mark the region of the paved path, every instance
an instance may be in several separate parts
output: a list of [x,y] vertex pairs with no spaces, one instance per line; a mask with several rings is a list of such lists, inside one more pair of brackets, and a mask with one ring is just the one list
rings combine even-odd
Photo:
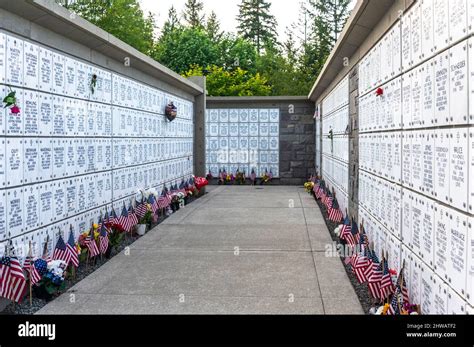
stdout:
[[[208,187],[209,194],[176,213],[130,247],[130,255],[120,254],[73,287],[68,292],[44,307],[39,314],[185,314],[363,314],[362,309],[338,257],[325,257],[325,246],[332,242],[320,212],[313,198],[306,194],[302,188],[281,186],[258,188],[247,186],[233,187]],[[70,292],[75,292],[75,303],[69,302]]]

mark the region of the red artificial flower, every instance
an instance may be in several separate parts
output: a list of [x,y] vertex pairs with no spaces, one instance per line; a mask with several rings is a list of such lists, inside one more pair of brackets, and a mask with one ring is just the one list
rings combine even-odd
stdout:
[[384,92],[382,88],[378,88],[376,91],[376,96],[380,96],[384,94]]
[[10,109],[12,114],[19,114],[21,112],[20,108],[16,105],[13,105]]

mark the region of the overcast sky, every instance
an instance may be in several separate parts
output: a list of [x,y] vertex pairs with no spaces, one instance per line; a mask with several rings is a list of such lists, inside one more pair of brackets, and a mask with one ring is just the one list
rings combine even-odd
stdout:
[[[203,0],[204,6],[204,11],[207,16],[212,11],[216,12],[221,24],[221,29],[225,31],[236,32],[237,23],[236,18],[238,11],[238,5],[242,0]],[[270,0],[271,4],[271,12],[276,18],[278,25],[277,31],[280,37],[280,41],[286,40],[285,28],[298,20],[301,0]],[[169,8],[174,5],[181,16],[186,0],[140,0],[143,9],[146,13],[149,11],[153,13],[157,22],[158,27],[161,28],[167,18]]]

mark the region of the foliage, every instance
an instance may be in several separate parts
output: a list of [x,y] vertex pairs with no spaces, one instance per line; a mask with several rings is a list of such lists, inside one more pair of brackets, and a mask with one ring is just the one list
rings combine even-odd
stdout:
[[242,0],[239,6],[237,36],[227,32],[223,32],[217,15],[213,12],[205,19],[204,12],[204,2],[200,0],[187,0],[181,21],[176,10],[173,6],[169,9],[167,20],[162,27],[159,37],[154,37],[155,22],[151,14],[146,15],[140,7],[139,0],[55,0],[70,10],[88,20],[178,73],[188,77],[201,73],[206,74],[208,78],[207,84],[210,95],[220,96],[255,95],[306,95],[320,72],[348,17],[351,0],[301,0],[300,19],[287,29],[288,40],[278,43],[276,31],[277,24],[275,18],[271,13],[271,3],[267,0]]
[[215,63],[218,59],[218,49],[215,43],[209,37],[203,29],[197,29],[180,27],[160,37],[154,51],[153,56],[156,60],[173,70],[181,74],[187,72],[192,65],[206,66]]
[[239,6],[239,15],[236,17],[239,23],[238,28],[238,33],[244,38],[254,43],[258,52],[260,52],[263,45],[269,42],[275,44],[277,35],[276,30],[277,25],[275,17],[270,14],[271,3],[266,0],[242,0],[242,2]]
[[[271,87],[267,84],[267,80],[258,73],[254,75],[238,67],[237,69],[230,71],[225,70],[223,67],[213,65],[206,68],[208,72],[207,77],[207,89],[210,96],[254,96],[271,95]],[[203,75],[203,68],[199,66],[195,65],[189,71],[184,74],[186,77]]]
[[154,31],[155,25],[153,16],[150,13],[146,18],[140,6],[138,0],[77,0],[73,2],[64,1],[63,5],[73,12],[127,43],[138,50],[146,54],[150,53],[153,47],[154,39]]
[[111,232],[109,234],[109,241],[112,247],[116,247],[120,245],[125,235],[125,233],[121,230],[117,228],[113,227],[111,230]]
[[143,217],[139,220],[138,224],[150,224],[152,223],[153,215],[153,211],[152,213],[151,208],[147,208],[147,210]]

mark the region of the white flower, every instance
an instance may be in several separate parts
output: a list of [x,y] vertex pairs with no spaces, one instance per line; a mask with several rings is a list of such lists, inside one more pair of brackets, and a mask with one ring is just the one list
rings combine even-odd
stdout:
[[67,266],[66,267],[66,262],[65,262],[61,260],[53,260],[48,263],[48,271],[52,272],[55,275],[62,277],[65,270]]

